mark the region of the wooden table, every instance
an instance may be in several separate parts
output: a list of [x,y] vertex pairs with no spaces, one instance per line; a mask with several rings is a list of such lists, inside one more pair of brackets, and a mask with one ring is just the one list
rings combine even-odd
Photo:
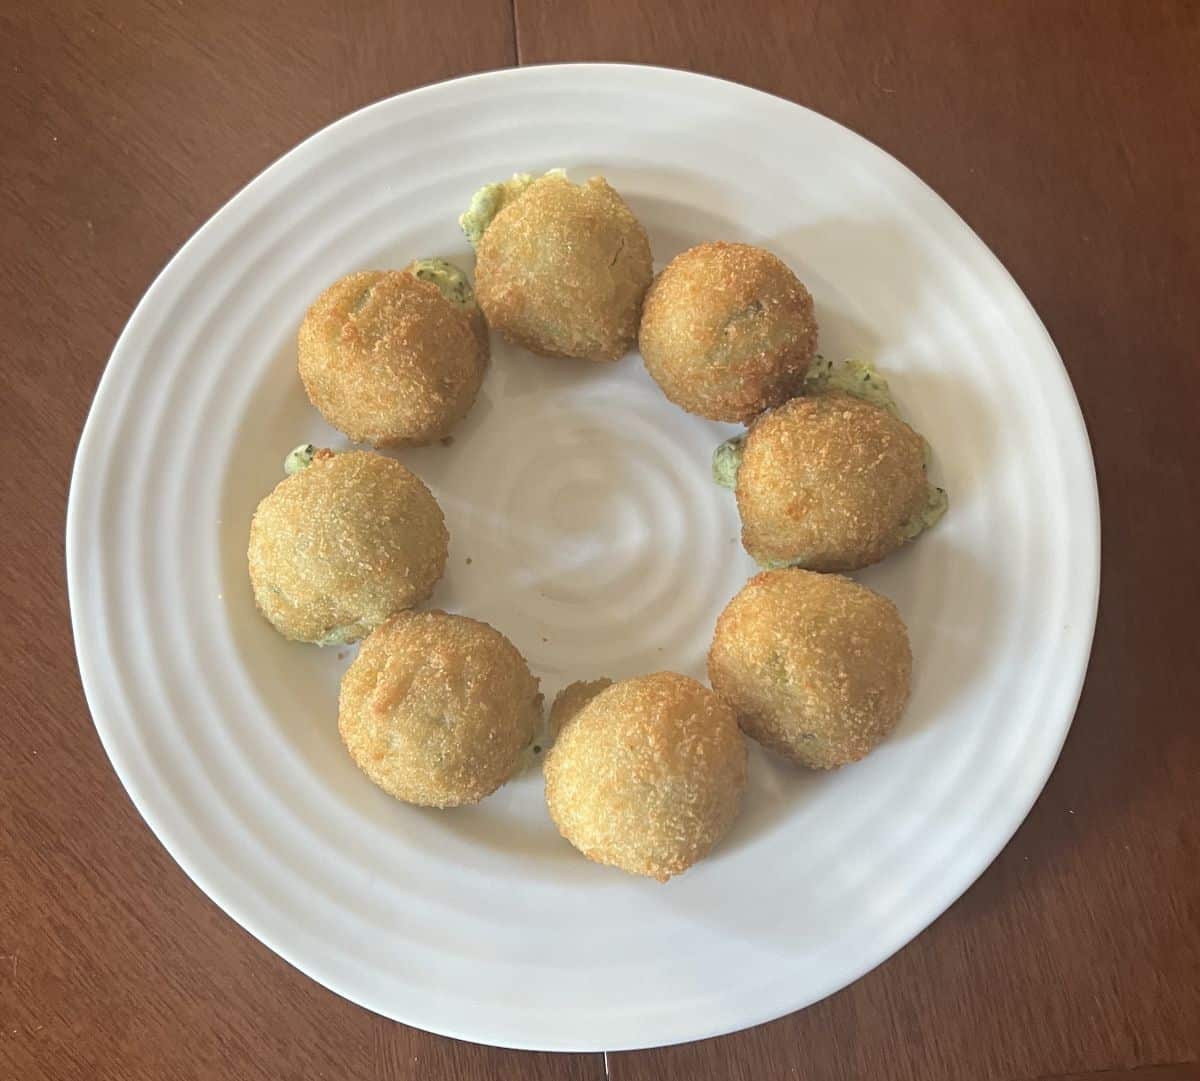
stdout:
[[[857,0],[792,2],[445,0],[441,3],[305,0],[259,6],[205,0],[9,3],[0,11],[0,329],[0,439],[7,470],[0,479],[0,1079],[19,1081],[334,1079],[820,1079],[1196,1081],[1200,1070],[1200,578],[1200,4],[1123,0]],[[358,106],[426,82],[516,63],[622,59],[690,68],[749,83],[813,107],[881,144],[935,186],[998,254],[1039,310],[1070,369],[1093,440],[1103,499],[1104,587],[1091,671],[1063,758],[1028,821],[974,888],[916,941],[854,986],[803,1012],[736,1036],[666,1050],[608,1055],[531,1055],[457,1043],[391,1023],[338,999],[276,958],[216,909],[173,863],[144,826],[107,763],[90,721],[75,669],[63,573],[63,516],[75,443],[112,342],[165,259],[242,184],[304,136]]]

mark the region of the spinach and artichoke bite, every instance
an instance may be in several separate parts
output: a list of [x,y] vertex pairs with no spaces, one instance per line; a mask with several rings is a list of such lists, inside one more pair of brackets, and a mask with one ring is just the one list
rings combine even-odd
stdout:
[[328,287],[308,310],[298,334],[299,373],[310,401],[330,424],[354,442],[378,446],[425,445],[443,437],[472,408],[487,365],[487,337],[464,274],[443,260],[420,260],[407,270],[370,270],[349,274]]
[[448,548],[448,534],[440,506],[423,482],[398,462],[373,452],[357,451],[338,453],[304,444],[288,455],[285,465],[286,477],[259,504],[251,521],[248,552],[249,572],[257,607],[279,632],[289,639],[322,645],[345,644],[359,640],[395,613],[426,600],[444,572]]
[[508,638],[486,623],[440,611],[401,612],[367,637],[342,680],[339,701],[339,733],[355,762],[371,781],[399,800],[422,806],[444,808],[476,803],[492,793],[520,769],[523,754],[542,724],[542,694],[524,658]]
[[834,366],[819,357],[805,385],[806,393],[756,418],[746,434],[726,441],[713,454],[713,475],[717,483],[734,489],[741,519],[743,547],[764,568],[793,566],[820,571],[847,571],[864,567],[879,561],[938,521],[947,507],[946,492],[928,482],[929,445],[898,416],[886,380],[870,365],[853,360]]
[[652,259],[648,235],[619,194],[600,176],[579,184],[572,183],[561,169],[539,176],[518,173],[511,180],[488,185],[477,192],[459,222],[476,251],[475,283],[478,301],[489,325],[511,342],[546,356],[612,361],[623,357],[635,344],[643,298],[652,278]]
[[739,810],[746,779],[746,747],[732,710],[707,688],[691,678],[671,672],[662,672],[607,685],[605,681],[576,685],[561,709],[562,726],[544,764],[548,811],[563,837],[590,860],[665,881],[703,859],[728,831]]
[[671,401],[691,413],[718,421],[748,423],[756,416],[800,393],[818,338],[811,294],[785,263],[769,251],[748,244],[713,242],[698,245],[675,257],[657,277],[646,296],[639,332],[639,347],[648,372]]
[[760,573],[744,586],[719,616],[708,658],[708,676],[714,690],[733,710],[745,734],[803,767],[829,770],[863,758],[897,725],[909,697],[912,661],[907,630],[892,601],[844,576],[787,569]]

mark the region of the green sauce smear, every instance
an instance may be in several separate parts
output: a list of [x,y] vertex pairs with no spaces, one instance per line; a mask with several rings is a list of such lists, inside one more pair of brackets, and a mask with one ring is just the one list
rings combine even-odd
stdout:
[[296,447],[285,457],[283,465],[285,474],[289,476],[293,475],[308,467],[312,462],[317,450],[314,444],[305,443]]
[[476,304],[474,291],[465,273],[447,260],[435,257],[414,260],[407,270],[420,280],[433,284],[440,290],[444,297],[457,307],[467,310],[475,309]]
[[[473,248],[477,248],[484,233],[501,209],[522,195],[539,177],[529,173],[515,173],[510,180],[487,184],[475,193],[468,208],[459,218],[459,224]],[[565,169],[553,169],[541,175],[566,178]]]

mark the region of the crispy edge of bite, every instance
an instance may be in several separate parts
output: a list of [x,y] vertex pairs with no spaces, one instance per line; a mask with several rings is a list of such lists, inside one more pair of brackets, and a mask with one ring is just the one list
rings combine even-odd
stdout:
[[564,724],[544,766],[548,812],[562,836],[590,860],[664,882],[705,858],[730,829],[739,811],[746,780],[747,751],[733,711],[707,687],[679,673],[661,672],[617,682],[598,692]]
[[567,722],[571,719],[600,692],[613,685],[613,680],[607,676],[588,681],[576,681],[563,687],[555,697],[549,713],[548,730],[551,741],[555,739]]
[[[479,344],[481,360],[485,369],[490,362],[490,338],[488,325],[475,296],[474,288],[464,271],[451,261],[440,257],[428,257],[413,260],[402,269],[426,284],[433,284],[452,305],[466,316]],[[457,300],[438,285],[439,272],[444,266],[457,280],[448,287],[454,290],[459,279],[469,292],[466,300]],[[428,273],[431,266],[434,273]]]
[[742,729],[755,740],[798,765],[814,769],[832,769],[862,759],[892,731],[903,714],[911,689],[912,655],[907,629],[893,601],[849,578],[795,569],[760,572],[734,596],[718,618],[706,665],[713,690],[733,708]]
[[593,177],[579,186],[558,175],[539,177],[517,197],[505,203],[479,240],[475,274],[476,296],[490,326],[510,342],[543,356],[579,358],[597,362],[616,361],[628,353],[636,342],[643,298],[654,274],[648,234],[621,197],[602,177]]
[[670,401],[687,411],[716,421],[749,423],[754,417],[800,393],[816,348],[818,332],[811,294],[785,262],[766,249],[752,245],[719,241],[702,243],[676,256],[657,276],[646,295],[637,341],[648,372]]
[[522,773],[536,765],[540,769],[544,759],[543,754],[549,750],[564,724],[601,690],[613,683],[607,676],[590,681],[576,681],[562,688],[556,696],[547,717],[523,752],[517,773]]
[[[476,803],[496,791],[517,772],[522,752],[541,725],[543,697],[525,658],[509,638],[486,622],[437,610],[398,613],[369,636],[344,675],[339,693],[338,733],[356,765],[377,786],[405,803],[442,809]],[[436,765],[430,769],[427,762],[436,754]]]
[[378,447],[426,445],[442,437],[470,411],[480,388],[487,364],[476,329],[467,313],[450,302],[438,287],[402,269],[351,272],[325,289],[308,310],[297,333],[298,370],[309,400],[327,421],[353,441]]
[[881,407],[838,391],[796,398],[763,415],[748,429],[734,486],[745,550],[763,567],[793,565],[820,571],[850,571],[878,562],[905,543],[905,526],[925,508],[928,493],[923,439],[910,426]]
[[[256,607],[278,632],[290,640],[321,644],[348,644],[362,637],[396,611],[427,600],[445,570],[450,538],[439,502],[422,480],[400,463],[370,451],[333,452],[326,449],[316,451],[309,466],[282,479],[257,505],[248,530],[247,564]],[[404,503],[423,528],[391,535],[383,517],[370,511],[387,501]],[[336,558],[296,558],[296,537],[307,535],[315,548]],[[348,489],[359,519],[348,524],[338,520],[347,513]],[[393,560],[402,556],[406,562],[398,583]]]

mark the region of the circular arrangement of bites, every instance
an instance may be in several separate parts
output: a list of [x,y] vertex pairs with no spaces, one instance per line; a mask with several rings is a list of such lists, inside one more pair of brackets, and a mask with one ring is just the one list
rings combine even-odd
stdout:
[[714,453],[713,478],[736,491],[744,548],[767,570],[748,581],[718,618],[707,662],[712,690],[677,672],[572,683],[559,692],[545,724],[539,684],[519,650],[497,629],[463,615],[408,610],[428,597],[446,565],[448,536],[438,503],[419,479],[395,461],[367,452],[334,453],[303,443],[285,459],[286,478],[259,505],[250,527],[249,566],[257,605],[288,638],[325,644],[366,640],[341,681],[338,729],[353,759],[371,781],[401,801],[443,809],[481,801],[549,749],[544,762],[546,806],[561,835],[590,860],[664,881],[701,861],[732,827],[746,782],[746,734],[799,765],[828,770],[863,758],[897,725],[910,695],[912,658],[906,628],[890,600],[835,572],[873,564],[935,522],[947,507],[945,493],[926,480],[927,443],[900,418],[886,378],[862,360],[833,363],[817,355],[812,296],[780,258],[754,245],[711,241],[682,252],[653,280],[649,238],[622,198],[599,176],[577,186],[556,170],[538,177],[523,173],[478,191],[459,223],[477,252],[475,291],[462,270],[440,257],[415,260],[402,271],[363,271],[335,281],[310,308],[299,331],[299,371],[309,398],[326,419],[353,440],[379,445],[419,445],[443,437],[475,400],[489,357],[489,323],[509,340],[545,355],[611,362],[639,343],[647,369],[669,400],[698,416],[749,426]]

